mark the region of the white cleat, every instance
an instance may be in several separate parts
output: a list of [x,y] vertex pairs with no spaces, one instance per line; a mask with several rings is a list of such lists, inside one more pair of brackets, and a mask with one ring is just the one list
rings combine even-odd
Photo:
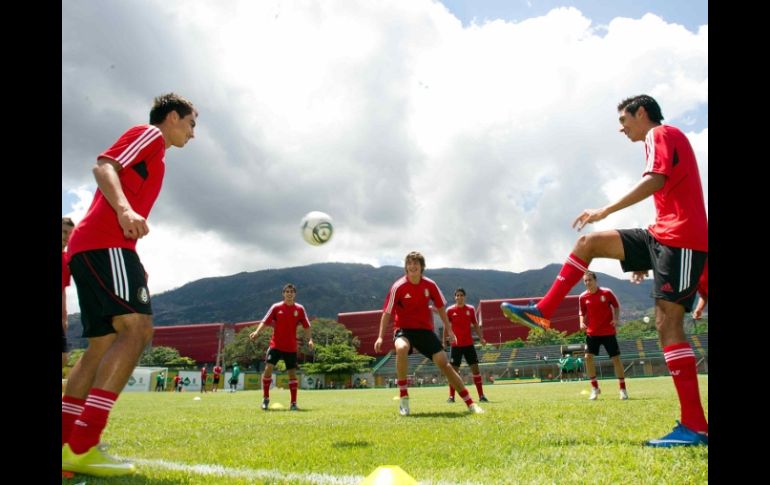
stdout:
[[468,408],[468,411],[472,414],[483,414],[484,410],[476,403],[472,403]]
[[619,396],[620,400],[628,400],[628,394],[626,389],[620,389]]
[[407,396],[400,398],[399,412],[401,416],[407,416],[410,414],[409,403],[409,397]]
[[589,398],[589,400],[596,400],[601,391],[599,388],[592,388]]

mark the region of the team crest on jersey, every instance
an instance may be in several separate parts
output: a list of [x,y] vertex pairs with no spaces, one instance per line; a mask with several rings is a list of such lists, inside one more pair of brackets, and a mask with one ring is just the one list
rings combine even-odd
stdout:
[[605,296],[603,294],[600,298],[601,303],[602,302],[605,302],[606,300]]
[[429,290],[427,288],[424,290],[424,294],[426,298],[429,297]]
[[143,286],[137,289],[137,296],[140,302],[144,303],[142,304],[147,304],[150,300],[149,293],[146,287]]
[[298,310],[294,310],[294,317],[297,317],[298,315]]

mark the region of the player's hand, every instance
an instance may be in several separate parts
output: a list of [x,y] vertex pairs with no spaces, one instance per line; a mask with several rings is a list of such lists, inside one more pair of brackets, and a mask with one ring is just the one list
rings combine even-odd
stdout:
[[580,328],[581,330],[585,330],[587,329],[587,325],[583,322],[580,323]]
[[450,332],[448,332],[447,337],[450,345],[455,344],[457,343],[457,339],[454,333]]
[[574,221],[572,227],[580,231],[587,223],[591,223],[599,221],[603,219],[608,215],[605,209],[585,209]]
[[479,339],[481,340],[480,341],[481,345],[486,345],[487,343],[487,342],[483,337]]
[[311,339],[307,341],[307,345],[309,349],[314,350],[315,346],[315,345],[312,339]]
[[256,339],[258,335],[257,331],[254,331],[249,334],[249,339],[253,341],[254,340]]
[[648,271],[636,271],[632,273],[630,281],[635,284],[640,284],[644,279],[644,278],[648,276]]
[[702,316],[702,309],[697,309],[692,312],[692,318],[695,320],[699,320]]
[[140,239],[149,233],[149,228],[145,218],[131,209],[118,213],[118,221],[123,231],[124,236],[128,239]]
[[380,353],[382,345],[382,337],[378,337],[374,344],[374,349],[376,353]]

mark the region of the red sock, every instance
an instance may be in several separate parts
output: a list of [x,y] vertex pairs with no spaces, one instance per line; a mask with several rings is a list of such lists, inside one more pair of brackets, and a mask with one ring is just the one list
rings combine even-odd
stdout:
[[449,392],[450,398],[454,399],[455,398],[455,394],[456,392],[454,388],[450,383],[449,386]]
[[459,392],[459,395],[463,400],[466,404],[466,405],[470,407],[473,403],[473,401],[467,389],[468,388],[466,388]]
[[62,446],[67,443],[75,420],[82,414],[86,400],[65,395],[62,398]]
[[598,389],[598,382],[595,376],[591,377],[590,376],[590,380],[592,388]]
[[269,393],[270,387],[272,380],[272,378],[263,378],[262,380],[263,394],[263,398],[265,398],[269,399]]
[[583,260],[571,253],[564,264],[560,272],[548,292],[536,306],[545,318],[550,318],[569,291],[574,287],[577,282],[581,280],[588,266]]
[[480,374],[476,374],[471,377],[473,377],[473,381],[477,390],[480,399],[483,395],[482,380],[482,378]]
[[291,401],[292,404],[296,404],[297,398],[298,381],[296,379],[292,380],[289,380],[290,397]]
[[688,342],[681,342],[664,347],[664,357],[673,379],[679,397],[681,412],[681,423],[694,431],[708,433],[708,426],[701,403],[697,375],[697,370],[694,352]]
[[110,412],[119,394],[102,389],[92,388],[85,402],[84,409],[80,416],[75,422],[69,437],[68,442],[73,452],[81,454],[98,444],[102,432],[106,426]]
[[626,389],[625,380],[624,378],[619,378],[619,385],[620,389]]
[[407,380],[405,379],[402,380],[398,379],[397,382],[399,389],[400,393],[400,397],[408,397],[408,393]]

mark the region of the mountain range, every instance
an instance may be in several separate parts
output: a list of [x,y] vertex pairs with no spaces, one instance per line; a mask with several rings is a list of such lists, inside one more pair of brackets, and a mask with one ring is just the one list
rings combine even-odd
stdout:
[[[337,313],[380,309],[391,284],[404,273],[404,268],[395,266],[374,267],[370,265],[347,263],[323,263],[297,267],[244,272],[228,276],[203,278],[152,297],[155,326],[219,322],[229,323],[260,320],[272,304],[282,300],[282,286],[290,281],[298,288],[297,301],[305,307],[311,317],[320,317],[336,319]],[[550,287],[561,266],[557,264],[551,264],[539,269],[518,273],[490,270],[449,268],[427,269],[425,275],[437,283],[448,301],[452,304],[454,289],[464,287],[467,293],[467,303],[477,306],[479,299],[494,299],[543,296]],[[651,295],[652,282],[648,279],[639,285],[632,284],[626,279],[620,279],[598,272],[598,285],[611,288],[619,299],[624,320],[640,317],[654,305]],[[77,341],[82,333],[79,313],[69,316],[68,338]],[[580,281],[569,294],[578,294],[585,290]]]

